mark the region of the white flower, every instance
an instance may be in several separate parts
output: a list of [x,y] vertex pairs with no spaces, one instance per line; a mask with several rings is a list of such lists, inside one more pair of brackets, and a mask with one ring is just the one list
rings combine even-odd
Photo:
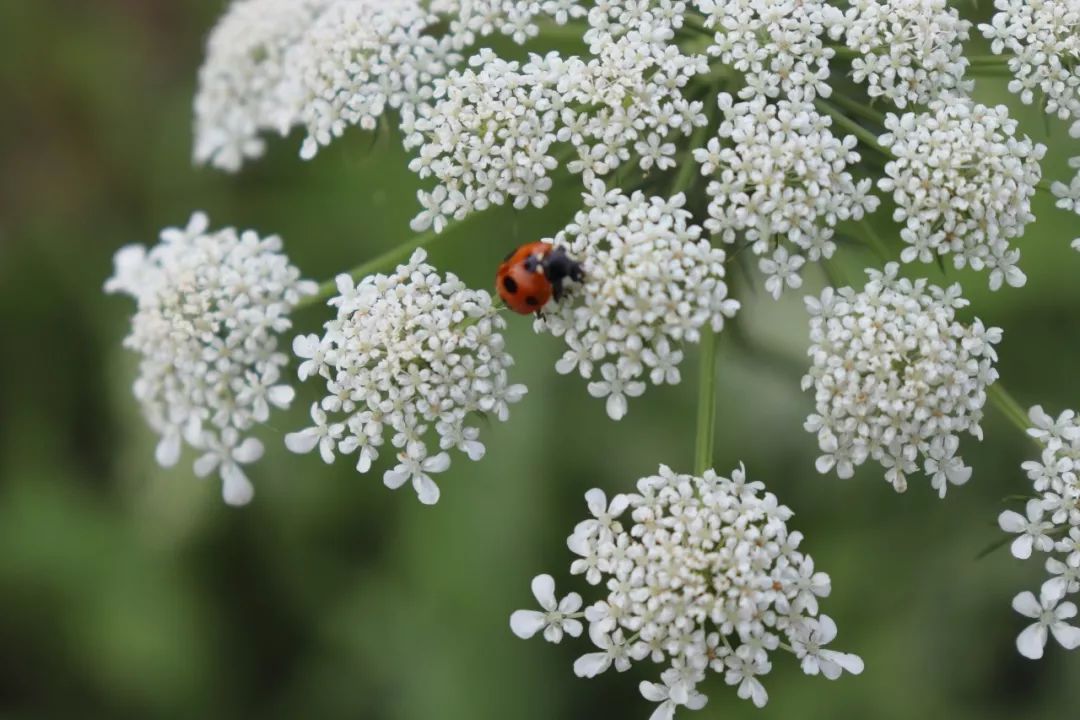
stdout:
[[123,247],[116,255],[116,273],[104,285],[107,292],[123,292],[134,297],[138,306],[124,346],[142,355],[134,391],[149,425],[161,438],[154,457],[165,468],[177,464],[184,443],[200,452],[194,468],[201,477],[217,470],[223,482],[223,497],[230,505],[249,503],[254,490],[240,467],[258,460],[264,451],[261,443],[248,435],[256,425],[266,422],[273,407],[287,408],[294,396],[292,388],[278,381],[288,356],[277,351],[279,335],[290,328],[289,312],[304,296],[315,292],[316,284],[300,279],[298,270],[288,263],[278,236],[262,238],[252,231],[237,232],[233,227],[210,233],[206,216],[196,212],[185,229],[169,228],[161,233],[161,242],[148,251],[138,246]]
[[546,641],[559,644],[565,633],[575,638],[582,634],[583,624],[576,618],[581,616],[580,609],[583,602],[579,594],[571,592],[560,601],[556,601],[554,580],[550,575],[542,574],[535,577],[532,582],[532,592],[544,611],[518,610],[511,615],[510,622],[512,631],[520,638],[529,639],[542,629]]
[[870,280],[862,290],[827,288],[820,297],[805,299],[810,314],[811,368],[802,381],[804,390],[814,388],[816,408],[804,424],[807,431],[817,434],[822,455],[815,464],[822,474],[835,469],[839,477],[848,477],[869,458],[884,465],[886,478],[899,491],[905,490],[907,475],[918,470],[918,459],[922,458],[923,470],[932,477],[932,485],[943,497],[948,484],[964,484],[971,474],[957,453],[959,435],[965,432],[981,438],[980,425],[987,387],[997,379],[995,346],[1000,340],[1001,330],[986,327],[976,318],[968,326],[956,321],[955,311],[968,303],[959,295],[959,285],[945,290],[928,284],[925,280],[912,281],[898,277],[898,264],[890,263],[883,272],[868,270]]
[[1037,621],[1020,632],[1016,642],[1017,648],[1022,655],[1030,659],[1038,659],[1042,657],[1047,640],[1048,630],[1063,648],[1070,650],[1080,646],[1080,629],[1065,622],[1077,615],[1077,606],[1071,602],[1061,602],[1062,596],[1051,583],[1044,583],[1038,600],[1030,591],[1022,592],[1013,599],[1012,606],[1017,613]]
[[[591,518],[578,524],[566,542],[576,556],[570,573],[586,572],[589,583],[607,591],[583,611],[592,644],[600,650],[581,655],[574,663],[575,675],[592,678],[613,666],[620,672],[647,658],[666,666],[658,683],[641,683],[642,695],[659,704],[652,717],[671,718],[677,707],[700,708],[707,700],[697,689],[708,669],[721,674],[740,696],[763,706],[768,696],[760,678],[771,670],[770,653],[782,648],[794,651],[807,673],[834,678],[843,670],[856,674],[863,668],[859,657],[823,648],[837,635],[832,620],[818,614],[817,598],[830,594],[829,576],[814,569],[812,558],[798,550],[802,535],[786,528],[792,513],[757,482],[749,482],[741,466],[725,479],[708,470],[702,477],[676,474],[663,465],[657,475],[638,480],[636,494],[616,495],[609,503],[603,491],[592,489],[585,495]],[[525,638],[560,621],[579,606],[579,598],[570,608],[556,607],[551,577],[534,579],[534,591],[546,612],[517,611],[510,621],[516,634]]]
[[1010,547],[1014,557],[1021,559],[1030,558],[1033,547],[1045,553],[1053,550],[1054,544],[1051,538],[1044,533],[1052,528],[1053,524],[1042,519],[1043,515],[1042,503],[1038,500],[1032,499],[1027,502],[1026,509],[1027,518],[1014,511],[1008,510],[1001,513],[998,520],[1000,528],[1004,531],[1010,533],[1019,534]]
[[422,503],[431,504],[439,499],[439,488],[430,476],[448,469],[451,456],[438,450],[455,449],[476,462],[486,453],[475,424],[483,413],[501,420],[508,419],[508,406],[524,397],[525,386],[509,384],[508,370],[514,361],[505,350],[501,331],[505,325],[487,292],[470,290],[453,274],[441,275],[425,262],[426,252],[418,249],[407,264],[399,266],[392,275],[372,275],[355,284],[347,275],[338,277],[338,296],[328,302],[337,309],[336,317],[325,324],[324,336],[300,336],[294,342],[294,351],[305,360],[298,371],[302,377],[320,377],[326,384],[326,397],[312,409],[313,426],[287,435],[285,441],[291,452],[306,453],[318,447],[325,462],[332,462],[336,453],[357,453],[357,472],[367,473],[387,439],[397,451],[398,466],[384,472],[384,483],[392,489],[411,482]]
[[855,136],[835,137],[830,130],[831,119],[818,113],[811,104],[781,100],[769,103],[763,95],[736,104],[729,95],[721,93],[718,102],[724,117],[718,128],[718,138],[710,141],[706,148],[695,149],[694,157],[709,180],[706,191],[710,199],[705,228],[727,244],[749,243],[766,278],[766,290],[777,299],[785,288],[801,287],[800,271],[805,262],[831,258],[836,246],[832,239],[838,222],[859,219],[876,208],[879,200],[870,194],[871,180],[855,181],[847,168],[859,162]]
[[983,24],[978,27],[991,42],[991,49],[995,54],[1012,53],[1007,62],[1014,78],[1009,84],[1010,91],[1019,95],[1024,104],[1032,104],[1037,96],[1048,114],[1075,121],[1070,131],[1074,137],[1080,137],[1080,74],[1077,70],[1076,60],[1080,55],[1080,7],[1075,0],[995,0],[996,13],[989,24]]
[[745,74],[747,86],[739,95],[745,99],[758,96],[772,98],[783,96],[796,101],[812,101],[818,95],[828,97],[832,91],[828,84],[830,59],[835,52],[823,44],[829,7],[823,0],[693,0],[693,5],[706,17],[705,26],[715,31],[715,38],[708,51],[724,63]]
[[597,179],[585,197],[586,208],[550,242],[567,247],[569,255],[582,259],[585,275],[583,283],[566,301],[552,304],[534,324],[535,330],[563,337],[570,350],[555,365],[559,372],[579,371],[589,381],[598,365],[601,378],[588,383],[587,390],[594,397],[605,398],[608,417],[619,420],[627,413],[628,398],[640,396],[646,388],[645,377],[656,383],[676,384],[681,378],[678,366],[684,356],[679,347],[683,342],[698,342],[703,328],[719,331],[740,305],[728,296],[724,267],[725,253],[701,238],[701,229],[691,223],[683,194],[670,199],[610,191]]
[[707,697],[692,687],[688,689],[682,684],[679,674],[672,670],[668,670],[661,674],[662,684],[642,681],[639,686],[640,692],[645,699],[659,704],[650,716],[650,720],[671,720],[678,706],[684,706],[691,710],[699,710],[707,704]]
[[1035,219],[1030,204],[1041,178],[1040,162],[1047,147],[1015,136],[1017,125],[1004,105],[991,108],[958,98],[931,101],[928,112],[886,116],[886,132],[879,141],[896,158],[885,164],[886,177],[878,180],[879,189],[892,193],[895,204],[894,221],[905,223],[900,236],[908,246],[902,253],[903,262],[931,262],[951,253],[955,267],[989,271],[990,289],[997,290],[1004,282],[1014,287],[1022,286],[1027,279],[1017,265],[1021,253],[1008,242],[1023,235],[1025,226]]
[[867,91],[871,98],[884,96],[902,109],[909,104],[926,104],[948,91],[967,93],[973,84],[963,80],[967,60],[963,56],[963,44],[968,38],[971,23],[960,18],[956,9],[948,7],[946,0],[852,0],[845,14],[832,14],[833,22],[827,22],[830,36],[844,41],[848,48],[859,54],[851,60],[853,80],[867,83]]
[[1000,513],[999,524],[1003,531],[1019,535],[1012,542],[1012,554],[1019,559],[1029,559],[1034,549],[1046,553],[1061,553],[1061,559],[1051,556],[1046,559],[1045,568],[1051,577],[1043,583],[1040,601],[1036,602],[1031,592],[1023,593],[1014,600],[1014,608],[1026,616],[1039,619],[1038,623],[1027,628],[1018,639],[1018,648],[1026,657],[1039,658],[1046,641],[1047,627],[1068,650],[1080,644],[1080,631],[1059,622],[1076,614],[1073,602],[1058,603],[1065,595],[1080,592],[1080,438],[1080,420],[1074,411],[1066,410],[1055,417],[1045,412],[1040,405],[1029,409],[1031,426],[1027,432],[1043,446],[1039,460],[1021,463],[1036,496],[1026,502],[1025,515],[1009,510]]
[[428,458],[426,446],[422,442],[414,441],[409,443],[405,450],[398,454],[399,464],[394,468],[384,473],[384,484],[391,489],[397,489],[410,480],[420,500],[423,504],[431,505],[437,503],[441,491],[429,475],[445,471],[450,466],[450,456],[444,451]]
[[816,619],[808,619],[801,627],[797,637],[791,641],[797,657],[801,659],[802,670],[809,675],[815,675],[819,673],[831,680],[839,678],[843,671],[856,675],[861,673],[864,667],[863,661],[856,655],[829,650],[822,647],[834,639],[837,631],[834,621],[828,616],[822,615]]
[[334,0],[236,0],[230,6],[208,37],[205,62],[199,72],[199,87],[194,101],[195,129],[194,159],[198,163],[208,163],[221,170],[237,171],[245,160],[261,156],[266,148],[261,134],[274,131],[284,122],[286,130],[292,119],[282,118],[283,111],[278,89],[286,80],[289,66],[286,57],[290,49],[296,47],[322,11],[333,4]]
[[463,61],[462,50],[485,36],[500,33],[520,44],[538,33],[537,18],[547,14],[559,25],[584,14],[584,7],[572,0],[529,2],[516,0],[235,0],[211,33],[195,102],[196,161],[234,172],[245,160],[263,155],[265,132],[285,134],[298,125],[307,130],[300,155],[307,159],[351,126],[372,130],[390,108],[398,111],[403,131],[410,132],[417,114],[433,100],[435,83]]
[[[469,68],[453,72],[435,84],[434,103],[420,108],[405,145],[419,150],[409,167],[421,177],[437,180],[434,189],[418,194],[423,210],[413,221],[414,230],[445,227],[446,222],[492,206],[510,203],[516,208],[545,206],[552,183],[550,174],[559,164],[557,148],[565,145],[574,158],[565,164],[571,172],[583,174],[587,183],[613,172],[637,154],[636,164],[643,170],[673,167],[674,138],[688,135],[705,121],[701,101],[686,99],[681,91],[691,78],[707,69],[704,56],[682,54],[677,45],[669,44],[671,18],[660,17],[643,8],[632,13],[635,32],[616,32],[599,10],[589,15],[593,26],[587,34],[594,57],[564,57],[553,51],[543,56],[532,54],[526,63],[504,61],[487,48],[469,60]],[[607,6],[617,20],[632,11],[618,2]]]

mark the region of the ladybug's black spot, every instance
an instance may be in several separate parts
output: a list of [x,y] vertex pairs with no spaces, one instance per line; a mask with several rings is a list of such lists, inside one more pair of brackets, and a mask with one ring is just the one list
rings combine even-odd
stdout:
[[518,288],[518,284],[513,278],[509,276],[505,276],[503,279],[503,284],[505,288],[509,293],[513,294],[517,292]]
[[511,249],[506,255],[503,259],[503,262],[509,261],[516,251],[515,249]]
[[525,298],[526,304],[530,306],[536,306],[540,304],[537,298],[531,295]]

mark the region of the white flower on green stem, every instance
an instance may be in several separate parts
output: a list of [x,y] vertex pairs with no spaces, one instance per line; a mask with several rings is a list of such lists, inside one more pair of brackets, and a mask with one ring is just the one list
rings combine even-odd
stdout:
[[502,421],[508,419],[510,405],[522,399],[526,388],[509,382],[508,370],[512,364],[501,333],[505,325],[488,293],[468,289],[454,274],[440,274],[425,262],[426,252],[417,249],[409,261],[388,275],[371,275],[355,283],[347,274],[338,278],[339,295],[328,302],[337,315],[325,324],[323,336],[301,336],[294,341],[294,351],[305,360],[299,371],[305,377],[316,377],[325,383],[326,395],[312,409],[313,426],[286,435],[285,444],[292,452],[307,453],[318,447],[324,460],[332,463],[336,454],[357,453],[357,472],[368,473],[385,441],[395,448],[398,465],[384,472],[384,483],[393,490],[410,482],[422,503],[435,504],[441,493],[431,475],[447,470],[451,460],[447,450],[456,450],[475,462],[486,454],[476,424],[481,413]]
[[999,523],[1001,530],[1018,535],[1012,542],[1012,554],[1019,559],[1028,559],[1034,550],[1061,555],[1046,558],[1045,569],[1050,577],[1042,586],[1038,601],[1031,592],[1019,594],[1013,602],[1014,610],[1039,621],[1023,631],[1017,641],[1018,650],[1027,657],[1035,659],[1041,657],[1049,630],[1067,650],[1080,646],[1080,631],[1063,622],[1077,613],[1073,602],[1059,602],[1066,596],[1080,591],[1080,459],[1080,421],[1074,410],[1066,410],[1055,417],[1038,405],[1028,410],[1031,426],[1027,431],[1043,448],[1039,460],[1027,461],[1022,464],[1036,496],[1026,502],[1024,516],[1010,509],[1000,514]]
[[905,262],[931,262],[951,254],[955,267],[989,271],[989,287],[996,291],[1004,283],[1017,288],[1025,284],[1027,278],[1017,265],[1021,254],[1009,241],[1023,235],[1025,227],[1035,219],[1030,205],[1042,176],[1040,164],[1047,147],[1024,137],[1015,137],[1018,123],[1009,117],[1006,106],[987,107],[962,98],[950,97],[929,103],[928,112],[886,115],[886,131],[878,140],[894,157],[885,166],[885,177],[878,181],[878,188],[892,194],[896,207],[893,219],[904,224],[900,236],[907,245],[900,257]]
[[[728,296],[724,252],[703,239],[701,228],[692,224],[682,193],[672,198],[649,197],[638,191],[628,196],[596,180],[584,198],[586,208],[576,214],[574,221],[548,242],[566,247],[569,255],[582,260],[585,276],[581,286],[573,288],[568,298],[545,307],[544,317],[533,322],[535,330],[563,337],[569,349],[556,364],[557,371],[566,374],[576,370],[588,381],[588,394],[605,400],[607,415],[617,421],[626,415],[630,399],[644,394],[647,378],[655,384],[680,382],[683,342],[698,342],[703,331],[719,332],[740,306]],[[592,379],[598,366],[600,379]]]
[[133,389],[149,425],[160,437],[154,457],[165,468],[178,463],[184,444],[201,453],[194,466],[200,477],[217,471],[223,482],[223,497],[228,504],[239,505],[249,502],[254,490],[241,467],[261,458],[263,444],[249,436],[256,426],[266,422],[274,408],[288,408],[294,396],[293,389],[280,381],[281,370],[289,358],[277,350],[280,335],[291,327],[289,312],[305,296],[315,292],[315,283],[304,281],[282,252],[282,241],[276,236],[261,238],[252,231],[237,232],[233,227],[211,232],[205,214],[195,212],[186,228],[168,228],[161,233],[161,242],[150,249],[130,245],[116,252],[114,275],[105,283],[106,292],[122,292],[135,298],[137,307],[125,345],[140,355],[139,375]]
[[840,478],[852,477],[855,468],[870,459],[883,465],[886,479],[900,492],[907,488],[907,476],[922,467],[942,497],[948,485],[966,484],[971,473],[957,453],[959,437],[964,432],[980,438],[982,413],[988,387],[997,379],[995,345],[1001,340],[1001,330],[986,327],[977,319],[966,325],[956,320],[956,311],[967,305],[957,285],[944,290],[920,280],[914,282],[898,277],[899,265],[891,262],[883,272],[867,270],[870,280],[862,290],[825,288],[820,297],[805,298],[810,317],[811,367],[801,384],[805,390],[814,389],[816,406],[803,427],[816,435],[822,453],[815,465],[820,473],[835,471]]
[[946,92],[968,93],[974,84],[963,79],[967,61],[963,56],[963,44],[968,38],[971,23],[961,18],[957,10],[948,6],[946,0],[852,0],[846,12],[829,13],[826,21],[832,39],[842,39],[849,49],[858,53],[851,61],[853,80],[866,84],[870,98],[885,97],[901,109],[910,104],[926,104]]
[[721,92],[716,101],[723,114],[716,137],[704,148],[695,149],[694,158],[709,181],[705,189],[710,201],[704,227],[725,244],[750,243],[750,250],[760,258],[759,267],[766,278],[766,290],[777,299],[785,289],[801,287],[801,270],[805,263],[831,258],[836,248],[833,238],[837,224],[846,220],[858,220],[878,207],[879,199],[869,194],[873,183],[868,179],[856,181],[847,169],[860,161],[854,136],[837,137],[831,131],[832,118],[821,115],[812,104],[782,100],[770,103],[763,95],[736,104],[730,95]]
[[835,52],[823,43],[830,7],[824,0],[779,1],[775,0],[693,0],[693,4],[705,17],[705,27],[714,31],[714,41],[708,48],[709,53],[745,75],[747,86],[739,95],[745,99],[756,96],[772,98],[783,97],[802,102],[811,102],[818,96],[827,97],[832,93],[829,84],[829,61]]
[[[658,683],[642,683],[642,695],[658,704],[653,717],[671,717],[677,707],[702,707],[706,699],[698,688],[708,669],[721,674],[740,696],[763,706],[768,697],[760,678],[771,670],[770,655],[782,647],[796,652],[806,672],[835,677],[842,671],[860,673],[863,663],[855,656],[823,648],[835,637],[835,625],[825,617],[817,621],[818,599],[830,594],[829,576],[816,570],[810,557],[797,549],[802,535],[786,528],[791,512],[757,482],[749,482],[741,466],[727,479],[707,470],[701,477],[677,474],[662,465],[658,475],[639,479],[636,493],[608,497],[596,488],[585,495],[591,517],[577,524],[566,543],[575,556],[570,574],[585,573],[590,586],[602,589],[598,598],[583,610],[595,650],[579,657],[573,666],[577,675],[591,678],[614,666],[619,672],[647,659],[665,666]],[[519,611],[510,620],[515,633],[524,638],[564,620],[567,609],[556,605],[552,578],[542,575],[543,581],[533,589],[545,612]]]
[[1075,65],[1080,53],[1080,9],[1074,0],[1041,0],[1035,3],[1028,0],[995,0],[996,13],[988,24],[981,24],[979,28],[990,42],[994,54],[1011,53],[1007,64],[1014,78],[1009,84],[1009,91],[1018,94],[1024,104],[1031,104],[1038,99],[1046,113],[1073,122],[1070,132],[1075,137],[1080,137],[1080,73]]
[[507,0],[235,0],[211,32],[195,100],[195,159],[224,170],[236,171],[245,160],[261,156],[266,148],[262,136],[269,133],[285,135],[298,125],[307,131],[300,154],[306,159],[353,126],[372,131],[391,109],[397,110],[403,132],[410,133],[419,112],[433,101],[437,82],[463,61],[462,51],[483,37],[499,33],[519,44],[538,34],[537,20],[546,15],[560,25],[585,13],[584,7],[572,0],[537,2]]

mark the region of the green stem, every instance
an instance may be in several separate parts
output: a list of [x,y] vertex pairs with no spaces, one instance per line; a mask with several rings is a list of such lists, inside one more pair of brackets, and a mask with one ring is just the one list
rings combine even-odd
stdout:
[[992,55],[973,55],[966,58],[971,65],[999,65],[1006,66],[1013,56],[1009,55]]
[[[373,273],[388,270],[409,258],[414,250],[428,245],[447,233],[445,229],[441,234],[431,231],[418,235],[403,244],[397,245],[378,256],[349,270],[348,275],[357,280]],[[333,297],[337,291],[335,277],[320,284],[315,294],[303,298],[294,306],[294,310],[302,309]]]
[[1027,411],[1012,397],[1000,382],[996,382],[988,388],[987,394],[990,402],[996,406],[1000,412],[1027,436],[1027,431],[1031,426]]
[[865,143],[882,154],[887,156],[889,153],[878,141],[877,136],[870,131],[844,115],[838,109],[820,99],[814,102],[816,106],[820,110],[831,116],[837,124],[853,134]]
[[699,393],[698,401],[694,467],[694,474],[700,476],[712,466],[717,401],[716,390],[717,333],[710,328],[705,328],[700,342]]
[[883,260],[888,260],[890,257],[890,251],[880,236],[873,227],[869,220],[864,216],[860,222],[860,225],[866,234],[870,244]]
[[830,97],[830,102],[833,102],[840,106],[860,115],[865,119],[878,125],[884,125],[885,119],[884,115],[868,106],[841,93],[835,93]]

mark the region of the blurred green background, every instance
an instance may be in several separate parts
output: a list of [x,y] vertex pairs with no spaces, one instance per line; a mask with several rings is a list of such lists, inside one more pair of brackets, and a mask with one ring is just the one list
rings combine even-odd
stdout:
[[[422,507],[408,490],[391,493],[372,475],[283,452],[280,435],[304,425],[314,384],[262,434],[271,451],[252,471],[257,500],[240,511],[222,505],[219,484],[153,466],[151,437],[130,394],[136,361],[120,347],[132,309],[127,299],[100,292],[118,246],[154,242],[160,227],[185,223],[192,209],[206,209],[214,223],[281,233],[294,262],[311,278],[323,279],[407,238],[416,185],[395,139],[353,132],[308,164],[297,159],[298,138],[272,142],[269,157],[234,177],[191,167],[190,106],[204,38],[224,4],[192,0],[6,0],[0,3],[0,317],[4,351],[0,356],[0,718],[351,718],[401,720],[647,717],[652,709],[635,688],[654,668],[579,681],[570,666],[586,644],[523,643],[508,631],[511,611],[533,605],[528,580],[545,570],[570,590],[565,536],[584,513],[584,490],[624,491],[663,462],[685,471],[692,457],[696,356],[691,351],[680,387],[649,390],[620,425],[606,421],[602,403],[587,397],[580,379],[554,373],[559,345],[516,320],[507,338],[530,393],[508,422],[483,429],[489,455],[479,464],[456,458],[437,507]],[[822,606],[840,625],[839,647],[862,654],[867,671],[836,683],[801,675],[793,658],[778,656],[767,680],[771,704],[760,712],[712,677],[702,718],[1075,718],[1080,704],[1080,655],[1052,646],[1039,664],[1020,658],[1012,644],[1024,621],[1008,607],[1015,592],[1036,588],[1044,576],[1036,563],[1015,561],[1003,550],[976,562],[976,553],[999,537],[994,521],[1005,497],[1026,489],[1018,464],[1033,448],[992,409],[985,424],[987,442],[964,441],[963,452],[976,471],[972,482],[940,501],[921,477],[899,496],[869,466],[851,482],[815,475],[815,440],[800,428],[812,401],[797,389],[807,328],[798,293],[777,304],[746,287],[741,328],[759,350],[750,351],[723,335],[717,467],[724,472],[741,460],[797,513],[792,524],[808,536],[804,546],[833,578],[834,595]],[[1036,223],[1022,242],[1028,286],[989,294],[984,279],[958,275],[980,318],[1005,330],[1000,367],[1005,383],[1024,405],[1040,402],[1053,412],[1080,404],[1075,371],[1080,354],[1080,257],[1067,246],[1079,223],[1038,196]],[[575,184],[566,183],[545,213],[497,211],[438,242],[434,262],[485,288],[504,249],[560,227],[573,214]],[[1024,131],[1051,144],[1045,175],[1064,179],[1066,155],[1080,153],[1061,126],[1019,109]],[[854,248],[839,269],[851,279],[876,258]],[[983,79],[976,92],[983,101],[1007,101],[1002,79]],[[297,331],[316,331],[324,311],[312,307],[295,318]]]

